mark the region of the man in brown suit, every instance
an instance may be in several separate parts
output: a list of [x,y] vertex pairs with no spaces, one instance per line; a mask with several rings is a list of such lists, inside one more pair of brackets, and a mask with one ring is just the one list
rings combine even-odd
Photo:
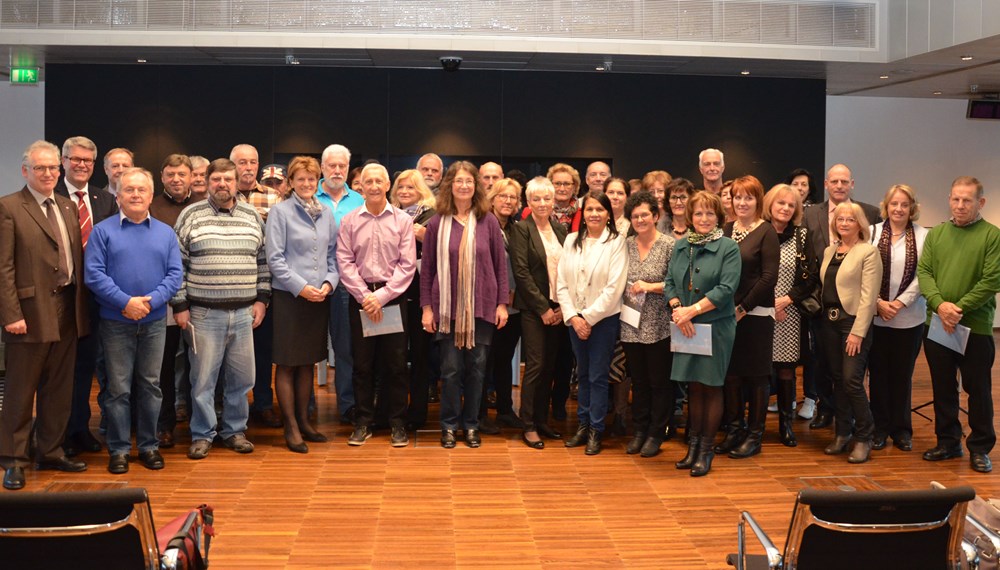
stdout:
[[60,153],[58,148],[46,141],[36,141],[27,148],[23,156],[21,171],[27,183],[21,191],[0,198],[0,323],[3,327],[2,338],[6,346],[7,381],[0,416],[0,461],[6,469],[2,486],[13,491],[25,486],[24,465],[29,459],[28,454],[33,404],[37,395],[35,468],[76,472],[86,470],[86,464],[66,458],[61,447],[70,411],[77,339],[90,331],[83,277],[82,241],[76,208],[72,201],[53,193],[59,178]]

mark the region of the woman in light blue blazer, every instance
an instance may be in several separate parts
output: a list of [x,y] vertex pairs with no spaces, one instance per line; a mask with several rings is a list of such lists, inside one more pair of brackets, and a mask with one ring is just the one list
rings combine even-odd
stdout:
[[291,451],[299,453],[309,452],[305,441],[324,442],[328,439],[309,424],[308,409],[315,363],[325,359],[327,353],[328,297],[339,282],[335,253],[337,229],[332,212],[324,207],[315,197],[321,172],[319,164],[314,158],[301,156],[293,159],[286,170],[293,189],[287,198],[271,209],[266,224],[266,251],[272,278],[272,303],[274,319],[273,361],[276,365],[275,384],[283,418],[286,444]]

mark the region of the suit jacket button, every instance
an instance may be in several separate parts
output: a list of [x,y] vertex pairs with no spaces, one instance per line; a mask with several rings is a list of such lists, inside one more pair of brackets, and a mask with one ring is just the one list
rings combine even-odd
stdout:
[[694,291],[696,293],[700,293],[700,288],[695,288]]

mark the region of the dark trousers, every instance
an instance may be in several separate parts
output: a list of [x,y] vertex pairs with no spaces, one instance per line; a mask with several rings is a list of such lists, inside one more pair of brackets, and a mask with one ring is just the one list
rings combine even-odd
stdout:
[[675,382],[671,381],[668,372],[672,366],[672,354],[670,350],[670,337],[650,344],[622,342],[632,382],[632,419],[635,432],[641,432],[657,439],[662,439],[673,410]]
[[564,340],[568,338],[566,327],[562,324],[550,326],[543,324],[539,315],[531,311],[523,311],[521,319],[522,336],[525,355],[525,370],[521,388],[521,398],[519,416],[525,426],[525,431],[534,431],[535,426],[548,423],[549,402],[552,391],[558,348]]
[[63,456],[62,446],[70,413],[73,388],[73,376],[77,345],[74,287],[67,287],[62,293],[51,297],[57,306],[61,341],[42,343],[9,343],[5,344],[6,366],[6,381],[0,413],[0,461],[7,467],[27,463],[33,409],[38,413],[35,423],[36,461],[54,461]]
[[825,359],[834,381],[834,391],[836,423],[836,434],[840,436],[850,436],[853,432],[855,441],[871,441],[874,433],[874,423],[865,386],[865,378],[868,356],[872,342],[871,329],[863,339],[859,353],[849,357],[846,352],[846,342],[854,322],[854,317],[847,317],[835,322],[827,321],[821,329],[822,335],[819,339],[825,352]]
[[274,401],[272,385],[273,377],[273,326],[272,311],[270,307],[266,310],[264,318],[259,326],[253,330],[253,337],[255,364],[255,383],[253,389],[253,402],[250,411],[259,412],[274,408]]
[[817,393],[817,381],[824,376],[817,368],[818,352],[816,341],[816,336],[812,329],[811,320],[803,325],[800,361],[803,368],[802,381],[804,397],[816,401],[820,398]]
[[440,418],[442,429],[452,429],[479,430],[479,411],[484,385],[486,362],[492,339],[496,329],[495,324],[479,319],[475,319],[475,346],[470,349],[456,347],[454,336],[454,321],[451,326],[451,332],[446,334],[437,333],[436,342],[440,352],[442,384],[441,395]]
[[412,323],[407,329],[407,333],[409,348],[408,352],[410,365],[409,376],[409,403],[407,411],[407,421],[421,427],[426,423],[428,414],[428,386],[429,382],[428,361],[429,354],[434,351],[432,347],[432,335],[428,333],[420,326],[422,311],[418,297],[408,297],[407,302],[407,322]]
[[967,448],[974,453],[989,453],[997,442],[993,420],[993,411],[991,369],[994,362],[996,349],[991,335],[970,334],[964,356],[924,337],[924,350],[931,376],[934,401],[935,429],[938,444],[952,448],[961,446],[962,428],[959,418],[959,401],[957,372],[961,373],[962,387],[968,395],[968,419],[971,432],[966,441]]
[[[77,346],[76,356],[74,368],[73,391],[70,414],[66,432],[68,436],[82,433],[89,430],[89,423],[92,417],[90,400],[94,379],[96,371],[99,380],[101,393],[106,387],[106,374],[103,369],[98,371],[98,357],[101,350],[99,328],[99,306],[94,297],[90,296],[88,301],[92,333],[79,339]],[[99,406],[103,415],[104,411],[103,398],[99,398]]]
[[[522,336],[522,320],[521,313],[511,313],[504,327],[495,331],[487,358],[486,375],[487,380],[491,378],[496,394],[496,415],[504,414],[513,415],[512,387],[513,377],[513,357],[516,347]],[[486,417],[488,408],[487,399],[487,390],[484,390],[480,409],[480,417]]]
[[570,386],[573,375],[575,360],[568,332],[560,340],[558,345],[554,350],[556,358],[554,376],[554,382],[551,392],[551,401],[552,409],[565,411],[566,404],[570,394]]
[[815,374],[813,378],[813,386],[818,407],[818,411],[833,413],[836,409],[834,393],[834,380],[831,367],[827,361],[827,353],[825,332],[828,327],[825,313],[821,312],[821,315],[810,320],[809,325],[815,344],[814,360],[813,361]]
[[912,376],[916,359],[920,349],[924,326],[921,322],[917,327],[901,329],[873,325],[869,330],[873,338],[869,361],[869,386],[872,412],[875,424],[875,435],[881,437],[891,436],[895,439],[912,436],[911,407]]
[[[181,338],[181,330],[178,325],[166,326],[166,331],[163,357],[160,372],[160,387],[162,394],[162,403],[158,420],[157,430],[161,432],[172,432],[176,426],[176,410],[177,392],[176,373],[177,353]],[[185,351],[183,359],[186,376],[190,371],[190,364]],[[183,401],[190,401],[190,392],[183,399]]]
[[407,346],[407,301],[399,298],[389,302],[386,306],[399,305],[404,332],[368,337],[363,336],[360,312],[362,307],[352,296],[349,300],[348,310],[350,322],[353,363],[352,381],[356,408],[355,426],[372,426],[375,422],[376,371],[378,372],[381,384],[380,396],[385,399],[385,408],[389,424],[394,427],[403,427],[405,423],[409,382],[406,366]]

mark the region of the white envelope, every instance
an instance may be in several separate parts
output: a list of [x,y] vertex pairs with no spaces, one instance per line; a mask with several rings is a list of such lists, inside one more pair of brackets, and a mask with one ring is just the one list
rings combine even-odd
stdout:
[[679,327],[674,323],[670,323],[671,330],[670,334],[671,338],[671,351],[692,354],[710,356],[712,355],[712,351],[711,324],[694,324],[695,332],[695,336],[688,338],[681,332]]
[[621,321],[633,327],[638,329],[641,315],[640,311],[633,308],[625,304],[623,304],[621,308],[620,317]]
[[389,334],[400,333],[404,331],[402,322],[400,309],[399,305],[389,305],[382,308],[383,318],[379,323],[373,323],[364,310],[359,310],[361,317],[361,321],[364,337],[368,337]]
[[937,314],[933,314],[928,332],[928,339],[935,342],[960,354],[964,355],[971,330],[970,328],[959,324],[955,327],[955,331],[951,334],[947,333],[944,329],[943,323]]

